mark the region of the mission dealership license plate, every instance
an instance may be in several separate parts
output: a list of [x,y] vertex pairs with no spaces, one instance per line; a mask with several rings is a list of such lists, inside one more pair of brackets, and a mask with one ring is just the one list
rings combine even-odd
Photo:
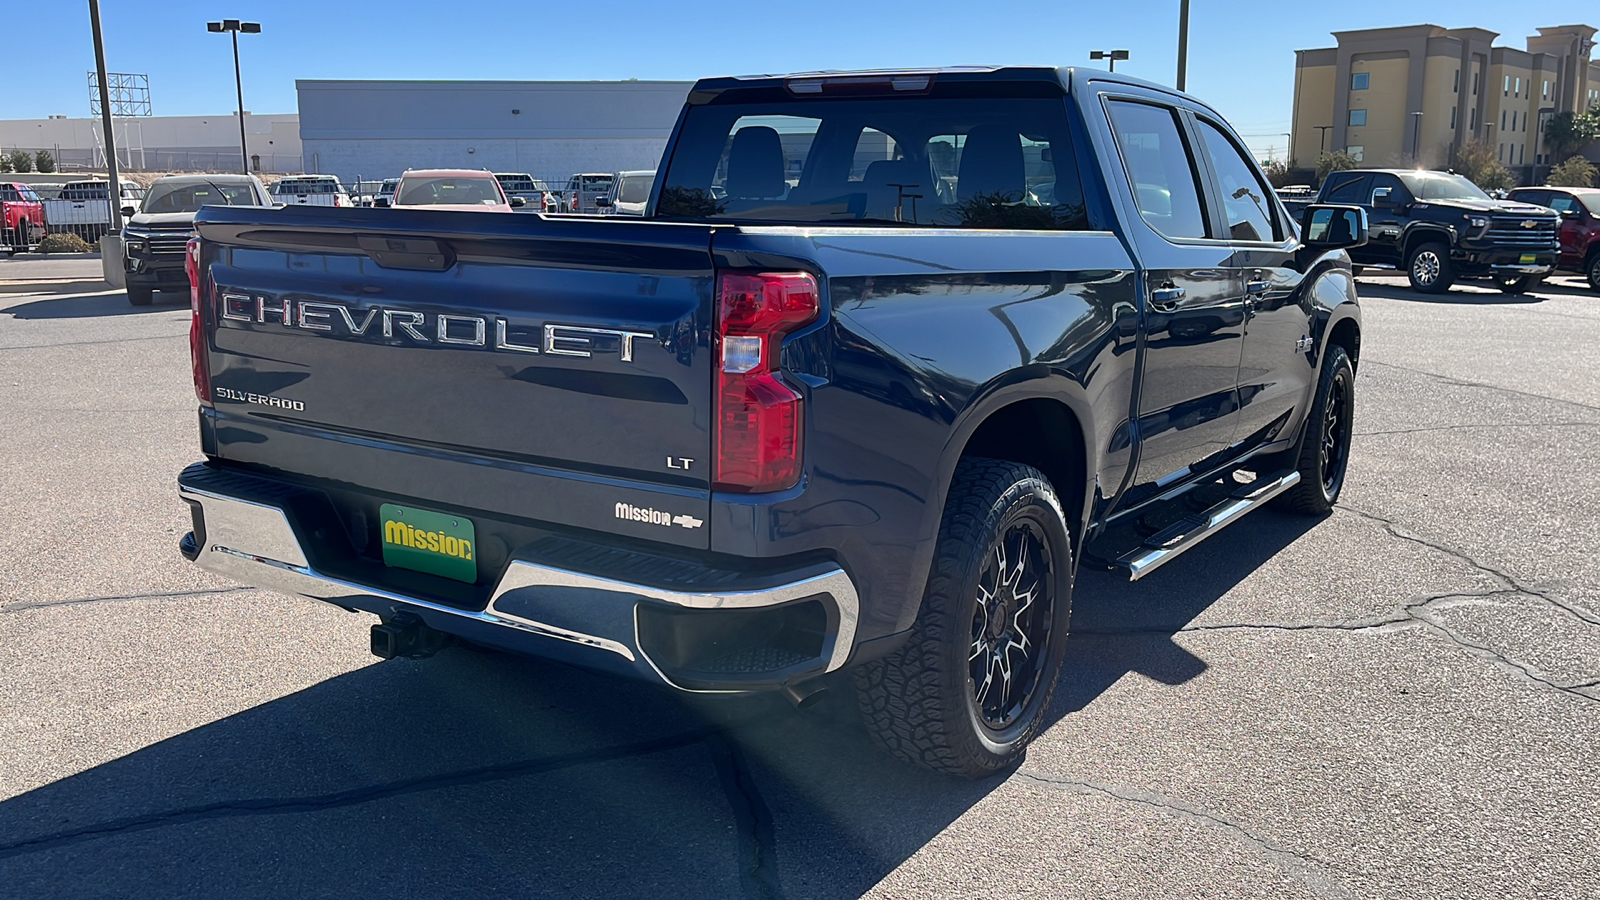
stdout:
[[477,581],[475,531],[471,521],[461,517],[383,503],[380,508],[383,559],[386,565],[405,568],[470,583]]
[[1531,264],[1535,263],[1537,258],[1535,254],[1522,254],[1520,257],[1520,264]]

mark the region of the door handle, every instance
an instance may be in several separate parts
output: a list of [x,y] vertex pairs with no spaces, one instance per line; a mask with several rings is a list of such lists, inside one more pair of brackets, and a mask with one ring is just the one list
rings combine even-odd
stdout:
[[1164,287],[1155,289],[1151,293],[1152,306],[1161,311],[1170,311],[1176,308],[1186,295],[1186,289],[1179,287]]
[[1247,281],[1246,288],[1247,295],[1262,294],[1267,292],[1270,287],[1270,282],[1262,280]]

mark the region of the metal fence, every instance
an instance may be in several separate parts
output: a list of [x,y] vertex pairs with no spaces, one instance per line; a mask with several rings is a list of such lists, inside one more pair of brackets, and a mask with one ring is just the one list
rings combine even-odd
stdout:
[[[201,149],[119,148],[117,154],[119,172],[236,172],[240,170],[241,159],[238,149]],[[20,150],[32,160],[41,152],[47,153],[54,161],[56,171],[68,174],[76,172],[103,172],[106,168],[105,152],[98,149],[0,147],[0,158],[10,159],[11,155]],[[251,153],[251,169],[254,174],[290,174],[305,171],[300,154]]]

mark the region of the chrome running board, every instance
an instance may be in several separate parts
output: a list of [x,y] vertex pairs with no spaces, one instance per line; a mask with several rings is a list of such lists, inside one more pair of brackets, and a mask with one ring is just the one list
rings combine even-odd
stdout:
[[1141,546],[1117,558],[1113,566],[1128,571],[1131,581],[1136,581],[1195,546],[1251,511],[1299,483],[1302,478],[1297,471],[1290,471],[1275,478],[1259,478],[1254,482],[1239,487],[1231,496],[1207,510],[1187,517],[1145,540]]

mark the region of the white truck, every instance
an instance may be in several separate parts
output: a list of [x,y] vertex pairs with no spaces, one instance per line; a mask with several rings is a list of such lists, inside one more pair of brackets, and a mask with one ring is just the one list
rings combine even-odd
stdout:
[[[111,194],[108,180],[101,179],[65,183],[56,199],[42,199],[47,230],[51,232],[72,232],[92,244],[112,229]],[[144,189],[132,181],[119,179],[118,201],[123,218],[130,218],[141,211]]]
[[276,204],[291,206],[323,206],[347,208],[354,206],[351,197],[335,175],[301,175],[288,177],[275,182],[270,189],[272,201]]

